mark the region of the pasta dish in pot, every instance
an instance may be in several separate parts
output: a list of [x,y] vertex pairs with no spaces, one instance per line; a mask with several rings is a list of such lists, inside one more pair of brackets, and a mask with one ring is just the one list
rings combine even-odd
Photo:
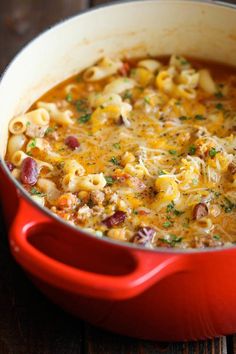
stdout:
[[107,237],[152,248],[159,247],[196,248],[226,246],[236,242],[236,69],[222,65],[173,55],[168,57],[124,60],[105,58],[76,76],[57,86],[37,101],[28,112],[12,119],[9,125],[9,137],[6,161],[13,176],[20,181],[34,200],[71,224],[79,226],[100,237]]

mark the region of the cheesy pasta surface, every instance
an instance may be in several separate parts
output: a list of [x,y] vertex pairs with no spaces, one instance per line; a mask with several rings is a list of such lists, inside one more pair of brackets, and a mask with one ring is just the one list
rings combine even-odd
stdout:
[[28,112],[12,119],[9,125],[9,137],[6,161],[11,172],[23,185],[35,201],[70,223],[83,228],[100,237],[107,237],[152,248],[157,247],[197,248],[227,246],[236,242],[236,76],[236,69],[225,66],[172,55],[168,58],[147,58],[140,60],[115,60],[104,58],[83,72],[54,88],[34,104]]

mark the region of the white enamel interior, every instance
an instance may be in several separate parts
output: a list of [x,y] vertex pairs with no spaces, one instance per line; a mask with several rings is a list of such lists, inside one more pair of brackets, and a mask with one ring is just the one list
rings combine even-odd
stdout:
[[205,2],[178,0],[146,0],[142,1],[125,2],[110,6],[99,8],[75,17],[62,23],[47,31],[32,42],[22,51],[18,55],[8,68],[4,75],[0,84],[0,156],[4,156],[7,140],[9,120],[14,116],[23,112],[38,98],[44,93],[58,83],[88,66],[103,56],[143,56],[147,54],[160,55],[173,53],[194,56],[207,59],[211,59],[235,65],[236,61],[236,12],[235,8]]

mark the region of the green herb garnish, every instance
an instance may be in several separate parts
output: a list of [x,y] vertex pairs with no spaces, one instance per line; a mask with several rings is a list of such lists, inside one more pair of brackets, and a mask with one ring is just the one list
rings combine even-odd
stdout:
[[174,244],[181,242],[183,238],[181,237],[179,237],[173,234],[169,235],[172,236],[168,239],[164,238],[159,238],[158,240],[169,245],[173,247],[174,246],[176,245]]
[[34,139],[36,138],[32,139],[31,143],[28,145],[31,149],[32,148],[36,147],[36,139]]
[[213,235],[213,239],[218,240],[220,240],[221,236],[217,234],[215,235]]
[[177,151],[175,150],[169,150],[169,153],[172,155],[176,155],[177,153]]
[[115,181],[115,179],[111,176],[105,176],[105,178],[107,185],[112,185]]
[[226,203],[226,205],[222,205],[223,208],[226,214],[227,213],[232,212],[232,211],[236,206],[236,205],[231,202],[228,198],[224,198]]
[[168,228],[172,226],[172,222],[171,221],[167,221],[162,224],[162,225],[164,228]]
[[174,202],[172,201],[171,203],[167,205],[166,212],[170,212],[174,210]]
[[88,122],[91,118],[91,114],[86,114],[82,116],[78,119],[80,123],[84,123]]
[[80,99],[76,101],[76,108],[78,112],[86,112],[88,108],[87,107],[86,100],[82,99]]
[[214,148],[211,148],[209,151],[209,155],[211,158],[215,157],[218,151]]
[[113,156],[110,160],[110,162],[114,164],[115,165],[119,165],[119,163],[116,157]]
[[190,119],[189,117],[185,116],[180,116],[179,119],[183,121]]
[[189,148],[188,153],[190,155],[194,155],[196,151],[196,147],[193,145],[192,144]]
[[221,99],[219,98],[223,98],[223,94],[220,90],[219,92],[215,93],[215,97]]
[[113,146],[115,149],[120,149],[120,144],[118,143],[114,143]]
[[222,194],[219,192],[214,192],[214,194],[216,198],[220,196]]
[[45,132],[46,135],[51,133],[54,132],[55,129],[50,127],[48,127]]
[[181,59],[180,61],[181,65],[186,65],[190,63],[185,59]]
[[144,98],[145,103],[149,104],[150,106],[151,101],[150,103],[150,98],[146,96]]
[[72,93],[68,93],[66,97],[66,101],[70,103],[74,100],[73,99]]
[[217,108],[215,109],[221,110],[225,109],[224,108],[223,104],[221,103],[217,103],[215,107]]
[[34,187],[30,190],[31,195],[34,195],[42,197],[46,196],[46,194],[39,191]]
[[199,114],[195,115],[195,117],[196,120],[202,120],[200,121],[205,120],[207,119],[202,115]]
[[132,96],[131,92],[127,90],[128,91],[125,91],[123,98],[126,99],[131,99],[132,97]]
[[166,211],[167,213],[171,213],[172,212],[175,216],[179,216],[185,213],[182,211],[177,210],[174,205],[174,204],[173,200],[171,203],[167,205]]

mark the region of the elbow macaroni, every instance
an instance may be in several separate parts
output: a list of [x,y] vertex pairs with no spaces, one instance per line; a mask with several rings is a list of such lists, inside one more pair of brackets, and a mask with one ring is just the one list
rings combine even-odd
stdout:
[[61,125],[67,126],[70,125],[74,124],[74,122],[71,118],[73,114],[72,113],[70,110],[65,110],[67,111],[62,112],[58,109],[56,104],[52,103],[40,102],[37,103],[38,107],[43,108],[49,113],[52,120]]
[[106,183],[106,179],[104,177],[103,173],[99,173],[101,174],[90,174],[86,176],[78,176],[78,177],[74,175],[68,174],[63,178],[62,185],[64,190],[67,191],[73,192],[86,191],[101,190],[105,187]]
[[94,81],[98,81],[114,74],[122,67],[122,62],[120,61],[115,61],[108,58],[105,58],[99,62],[96,66],[91,67],[85,71],[83,77],[85,81],[94,82]]

